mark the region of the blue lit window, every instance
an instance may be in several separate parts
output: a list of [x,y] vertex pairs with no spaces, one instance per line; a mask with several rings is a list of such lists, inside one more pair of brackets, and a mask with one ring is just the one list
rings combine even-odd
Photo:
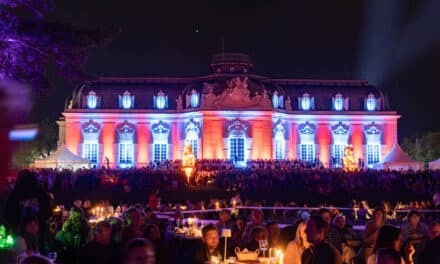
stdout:
[[366,156],[367,154],[367,164],[371,165],[372,164],[378,163],[380,160],[380,144],[368,144],[367,147]]
[[375,111],[377,107],[376,103],[376,99],[374,95],[375,94],[370,93],[367,98],[366,101],[366,109],[369,111]]
[[301,160],[308,161],[313,161],[315,158],[315,145],[316,125],[306,122],[306,123],[299,125],[300,141],[301,142],[299,147],[300,153],[299,155]]
[[119,145],[119,163],[121,167],[133,166],[134,151],[134,147],[133,143],[129,141],[124,141],[126,142],[120,142]]
[[233,138],[229,138],[229,141],[230,159],[236,162],[244,162],[245,160],[245,138],[243,137],[231,137]]
[[273,108],[278,109],[280,107],[279,102],[279,98],[278,91],[274,91],[272,98],[272,100]]
[[130,92],[129,91],[125,91],[121,97],[120,95],[120,107],[124,109],[129,109],[133,108],[134,104],[134,96],[131,96]]
[[168,98],[163,91],[159,91],[157,95],[158,96],[154,96],[154,105],[156,109],[164,109],[168,108]]
[[336,111],[340,111],[343,110],[344,106],[344,97],[343,99],[342,94],[338,93],[333,99],[334,103],[334,108]]
[[153,125],[152,129],[153,135],[153,159],[156,161],[163,161],[168,159],[168,145],[169,131],[168,125],[161,121],[157,124]]
[[161,144],[154,144],[154,160],[157,161],[163,161],[167,160],[168,154],[168,144],[163,144],[163,143]]
[[87,96],[87,107],[90,109],[95,109],[97,106],[97,102],[98,100],[95,92],[94,91],[90,91]]
[[91,164],[93,165],[97,165],[98,161],[98,142],[96,141],[85,141],[83,144],[83,150],[82,155],[84,159],[90,160]]
[[275,159],[285,159],[285,141],[284,136],[281,132],[277,132],[275,136]]
[[192,108],[198,107],[199,105],[199,93],[197,91],[193,89],[191,92],[190,100],[190,104]]
[[381,148],[381,135],[382,131],[381,131],[380,127],[373,122],[365,127],[365,131],[364,129],[367,144],[366,145],[366,156],[367,166],[368,164],[370,168],[373,164],[380,162],[381,156],[380,158]]
[[340,167],[337,165],[341,165],[342,163],[342,159],[344,155],[344,150],[346,146],[346,144],[333,144],[333,157],[337,167]]
[[194,156],[196,159],[198,156],[198,143],[199,139],[198,138],[198,134],[196,130],[188,130],[186,134],[186,140],[191,144]]
[[314,106],[314,98],[309,95],[308,93],[304,93],[302,97],[299,97],[299,108],[302,110],[308,111],[309,110],[313,110]]
[[315,157],[315,148],[314,144],[300,144],[300,148],[301,160],[306,161],[314,161]]

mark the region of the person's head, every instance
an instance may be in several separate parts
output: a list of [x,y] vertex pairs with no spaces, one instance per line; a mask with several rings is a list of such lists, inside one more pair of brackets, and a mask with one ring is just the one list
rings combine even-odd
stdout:
[[255,226],[251,229],[250,233],[250,237],[251,241],[255,241],[258,243],[259,240],[268,240],[268,233],[266,229],[262,226]]
[[231,220],[231,211],[230,213],[229,209],[222,209],[219,214],[219,220],[223,222],[227,222]]
[[329,209],[325,208],[321,208],[318,212],[318,215],[325,221],[330,225],[332,220],[331,211]]
[[138,226],[140,225],[141,221],[141,215],[138,209],[134,207],[127,210],[126,215],[126,221],[128,225],[137,227]]
[[160,239],[160,232],[158,226],[154,224],[152,224],[147,226],[145,231],[147,238],[154,242]]
[[315,216],[311,216],[307,223],[305,232],[307,237],[307,241],[312,244],[316,245],[323,241],[328,230],[329,226],[328,222],[326,221],[321,217],[317,215],[313,215]]
[[389,225],[385,225],[380,228],[373,248],[373,252],[377,252],[378,249],[393,249],[397,252],[399,252],[402,245],[401,237],[399,229],[393,226]]
[[408,214],[408,219],[409,223],[413,226],[417,226],[420,222],[420,220],[421,216],[419,212],[415,210],[411,210]]
[[204,243],[207,247],[208,249],[212,250],[216,249],[219,245],[219,235],[216,226],[212,224],[209,224],[202,229],[202,238]]
[[271,221],[266,224],[266,228],[268,233],[269,240],[277,240],[280,235],[280,230],[278,225],[275,221]]
[[148,207],[143,211],[145,211],[145,215],[147,219],[151,218],[154,214],[153,210],[151,209],[153,208]]
[[251,222],[254,224],[262,224],[264,219],[263,211],[258,209],[253,209],[251,213]]
[[138,238],[131,240],[127,243],[124,256],[124,264],[155,264],[155,252],[153,244],[149,241],[145,239],[141,238]]
[[51,264],[52,262],[47,258],[43,256],[36,255],[32,255],[23,259],[20,263],[21,264]]
[[438,222],[435,222],[431,223],[429,228],[429,232],[428,237],[429,235],[429,240],[433,240],[438,237],[440,236],[440,223]]
[[30,217],[25,218],[22,224],[22,232],[28,233],[31,234],[37,234],[39,231],[39,223],[38,218],[34,216],[30,216]]
[[307,242],[307,237],[305,232],[306,228],[306,221],[301,221],[298,225],[296,230],[295,239],[296,241],[300,242],[301,245],[304,246],[304,243]]
[[244,230],[246,225],[246,223],[245,219],[241,216],[237,217],[236,221],[236,225],[238,230]]
[[105,221],[102,221],[98,222],[95,228],[95,241],[101,244],[109,244],[111,241],[111,226],[109,222],[104,220]]
[[373,212],[372,219],[373,217],[373,220],[377,222],[378,221],[383,221],[384,217],[384,209],[381,207],[376,207]]
[[82,209],[74,206],[74,207],[71,208],[69,215],[69,219],[72,220],[80,220],[83,216],[84,214]]
[[337,215],[333,220],[333,225],[337,227],[339,229],[343,229],[345,226],[345,217],[342,215]]

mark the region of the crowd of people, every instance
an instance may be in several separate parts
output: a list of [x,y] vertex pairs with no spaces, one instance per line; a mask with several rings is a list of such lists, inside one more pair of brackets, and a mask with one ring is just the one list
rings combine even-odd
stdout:
[[[368,170],[351,172],[336,169],[314,168],[299,161],[251,161],[246,168],[235,168],[231,162],[215,160],[201,160],[196,164],[201,177],[209,177],[209,182],[224,190],[233,189],[230,193],[231,199],[193,200],[185,196],[178,201],[161,202],[161,194],[180,190],[188,185],[178,162],[152,163],[145,168],[127,169],[102,169],[70,171],[41,170],[37,171],[23,170],[11,186],[11,191],[4,213],[5,223],[16,237],[15,253],[27,264],[30,258],[45,258],[41,255],[56,256],[56,263],[203,263],[214,257],[223,258],[222,229],[231,229],[231,238],[226,251],[228,256],[235,256],[234,248],[253,250],[260,249],[260,240],[267,240],[270,248],[278,248],[284,251],[284,263],[368,263],[430,263],[438,254],[440,228],[438,211],[431,211],[440,207],[440,191],[435,189],[440,185],[440,175],[438,171],[405,172]],[[240,194],[245,190],[257,192],[286,189],[294,191],[300,188],[312,193],[343,192],[347,198],[344,208],[335,207],[333,203],[259,200],[241,200]],[[128,204],[112,201],[87,201],[75,201],[67,213],[53,208],[57,202],[56,195],[70,189],[75,189],[86,192],[102,189],[129,193],[135,189],[146,194],[146,201]],[[395,201],[382,201],[379,207],[370,207],[367,201],[350,199],[356,193],[364,190],[387,192],[411,192],[432,198],[402,203]],[[189,247],[183,247],[173,232],[184,225],[183,216],[216,221],[197,224],[202,238]],[[92,208],[98,203],[112,213],[98,219],[93,218]],[[354,226],[365,226],[360,229]]]

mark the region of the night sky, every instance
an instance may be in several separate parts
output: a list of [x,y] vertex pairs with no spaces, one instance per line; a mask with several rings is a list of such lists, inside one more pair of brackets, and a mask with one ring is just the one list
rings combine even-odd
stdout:
[[[439,112],[440,94],[436,78],[440,75],[440,1],[432,0],[307,1],[219,0],[187,1],[148,0],[140,1],[126,1],[56,0],[55,19],[96,27],[111,28],[121,27],[122,32],[111,44],[92,50],[86,68],[87,73],[99,76],[197,76],[210,73],[209,63],[213,54],[221,51],[223,38],[225,52],[239,52],[249,54],[254,65],[253,72],[264,76],[284,78],[348,79],[365,79],[378,86],[388,95],[391,107],[402,115],[399,124],[399,137],[410,136],[427,131],[440,130]],[[58,117],[63,110],[65,97],[72,91],[73,86],[63,86],[48,95],[40,97],[38,105],[45,105],[44,110],[38,112],[40,116]]]

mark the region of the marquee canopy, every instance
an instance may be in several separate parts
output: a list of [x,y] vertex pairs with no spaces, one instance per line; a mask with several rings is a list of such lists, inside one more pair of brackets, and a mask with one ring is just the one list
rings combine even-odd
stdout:
[[57,150],[49,156],[45,158],[41,159],[36,159],[32,167],[37,168],[42,168],[63,169],[70,169],[75,170],[81,168],[90,168],[90,161],[82,158],[78,156],[73,153],[64,145],[59,146]]
[[431,162],[429,162],[429,169],[434,169],[432,170],[439,169],[440,169],[440,158]]
[[418,161],[416,161],[407,156],[405,153],[398,144],[395,144],[388,155],[384,158],[383,162],[379,163],[374,166],[377,169],[381,169],[402,170],[419,170],[423,169],[423,163]]

